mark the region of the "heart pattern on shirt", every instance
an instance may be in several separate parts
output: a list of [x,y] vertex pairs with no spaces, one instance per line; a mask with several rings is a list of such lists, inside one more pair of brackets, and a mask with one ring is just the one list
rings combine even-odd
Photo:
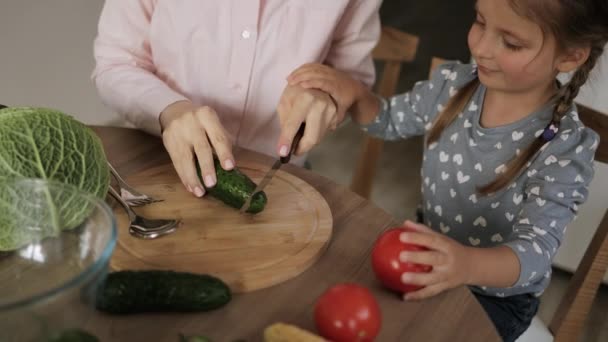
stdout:
[[502,236],[500,235],[502,234],[496,233],[498,234],[494,234],[491,238],[491,241],[494,242],[502,242],[503,240]]
[[482,172],[482,165],[479,163],[477,163],[474,168],[476,168],[474,169],[480,172]]
[[533,231],[537,234],[541,236],[543,236],[547,234],[547,231],[536,226],[533,226]]
[[547,201],[539,197],[537,198],[536,199],[536,203],[541,207],[545,205],[546,202]]
[[458,133],[455,133],[451,135],[450,140],[455,144],[457,140],[459,135]]
[[435,213],[439,216],[442,216],[442,207],[439,205],[438,205],[434,207],[434,209]]
[[502,164],[500,165],[495,169],[495,173],[498,174],[505,173],[507,168],[505,164]]
[[473,223],[474,226],[481,226],[485,228],[487,226],[487,222],[485,218],[483,216],[479,216]]
[[537,172],[537,170],[536,169],[532,169],[528,171],[527,174],[528,177],[533,177]]
[[491,208],[494,209],[498,208],[500,206],[500,202],[496,202],[491,204]]
[[508,212],[507,213],[506,211],[505,216],[509,222],[512,222],[513,221],[515,216],[513,216],[515,215]]
[[524,195],[515,193],[513,196],[513,201],[515,205],[519,205],[522,201],[523,200],[523,196]]
[[436,192],[436,185],[434,182],[430,187],[430,189],[434,195]]
[[512,139],[513,141],[517,141],[523,138],[524,134],[523,132],[514,131],[513,133],[512,131]]
[[502,149],[502,144],[503,143],[499,142],[493,146],[495,147],[495,148],[499,150]]
[[462,214],[461,216],[460,214],[456,216],[454,220],[457,222],[462,223],[463,221]]
[[581,152],[582,152],[583,148],[583,147],[584,146],[580,145],[576,148],[575,153],[578,154]]
[[450,190],[450,195],[453,199],[457,194],[456,191],[452,188]]
[[463,171],[458,171],[457,176],[458,183],[462,184],[465,183],[470,180],[470,176],[469,175],[465,175],[461,172]]
[[444,171],[442,171],[441,178],[444,181],[448,179],[449,177],[449,173],[448,173]]
[[457,91],[452,85],[449,89],[449,96],[452,97],[457,93]]
[[474,203],[478,203],[476,202],[478,201],[477,198],[476,194],[473,194],[469,196],[469,200]]
[[438,142],[435,142],[431,143],[429,146],[428,144],[428,149],[431,150],[435,149],[438,145]]
[[453,157],[453,162],[460,166],[463,162],[463,158],[461,154],[455,154]]
[[448,161],[449,159],[449,155],[443,151],[441,151],[439,156],[440,162],[444,163]]
[[558,161],[556,157],[554,155],[550,155],[550,156],[546,158],[544,163],[548,166],[552,164],[557,162]]
[[445,234],[449,232],[450,231],[450,227],[446,225],[443,224],[443,222],[440,222],[440,228],[441,232]]
[[469,140],[469,145],[470,147],[474,147],[477,146],[477,145],[473,139],[471,137]]
[[399,122],[403,123],[404,122],[405,114],[405,113],[400,111],[400,112],[397,113],[398,118]]
[[526,250],[522,245],[518,244],[517,247],[517,248],[520,252],[525,253],[526,251]]
[[472,127],[472,124],[471,123],[467,118],[464,123],[464,128],[468,128]]
[[474,112],[478,110],[478,108],[477,104],[473,101],[472,101],[469,107],[469,111],[470,111]]
[[564,167],[570,164],[571,162],[571,160],[561,160],[558,162],[561,167]]
[[584,180],[580,174],[576,176],[575,181],[576,182],[583,183],[584,181]]
[[530,193],[535,195],[538,196],[539,196],[540,192],[540,187],[538,186],[534,186],[536,187],[531,188]]
[[477,238],[469,237],[469,243],[473,246],[478,246],[481,242],[481,240]]

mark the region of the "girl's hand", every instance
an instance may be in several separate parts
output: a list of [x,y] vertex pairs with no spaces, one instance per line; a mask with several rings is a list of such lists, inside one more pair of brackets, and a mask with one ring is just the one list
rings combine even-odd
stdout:
[[335,103],[327,93],[316,89],[306,89],[299,86],[293,86],[287,85],[282,94],[277,110],[279,116],[281,128],[281,133],[278,144],[278,152],[280,156],[287,156],[292,142],[302,122],[306,122],[306,127],[295,154],[299,155],[307,152],[322,140],[328,130],[335,130],[340,120],[337,115]]
[[316,63],[312,63],[303,65],[291,73],[287,78],[289,85],[298,85],[304,88],[311,89],[319,89],[329,94],[336,101],[339,123],[343,120],[346,112],[361,96],[365,91],[363,85],[359,82],[350,77],[347,73],[342,72],[325,65]]
[[179,101],[168,106],[161,114],[159,120],[161,125],[163,142],[171,158],[177,173],[187,190],[199,197],[203,196],[205,191],[198,178],[194,161],[196,157],[200,166],[202,176],[206,187],[213,187],[217,182],[213,159],[213,150],[215,150],[223,168],[227,170],[233,169],[235,164],[230,141],[215,111],[209,107],[198,107],[187,101]]
[[401,233],[400,240],[404,242],[419,245],[426,247],[431,251],[405,251],[400,254],[400,261],[429,265],[433,267],[432,271],[428,273],[415,273],[407,272],[402,275],[402,282],[409,284],[426,286],[422,289],[404,295],[404,300],[418,300],[430,297],[452,288],[469,283],[470,246],[469,248],[446,236],[436,232],[424,225],[406,221],[404,225],[417,231]]

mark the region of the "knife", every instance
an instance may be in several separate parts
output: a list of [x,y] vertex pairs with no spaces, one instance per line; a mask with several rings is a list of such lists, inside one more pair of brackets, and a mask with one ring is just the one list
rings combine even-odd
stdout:
[[240,212],[243,213],[247,211],[250,207],[251,201],[255,194],[261,192],[267,185],[271,180],[276,172],[283,164],[287,164],[290,160],[293,153],[295,152],[304,133],[305,127],[305,123],[302,123],[299,128],[293,140],[289,153],[284,157],[280,157],[272,166],[259,184],[247,199],[243,206],[240,208]]

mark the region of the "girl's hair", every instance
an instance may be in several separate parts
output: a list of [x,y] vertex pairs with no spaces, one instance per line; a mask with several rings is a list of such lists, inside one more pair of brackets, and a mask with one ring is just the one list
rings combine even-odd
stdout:
[[[559,89],[554,98],[554,104],[553,118],[550,124],[554,130],[570,108],[581,87],[587,80],[591,71],[602,54],[608,41],[608,0],[509,0],[512,8],[520,15],[540,24],[543,34],[551,33],[556,39],[558,51],[565,51],[569,48],[578,47],[590,47],[590,54],[586,62],[575,71],[570,81]],[[480,187],[478,191],[485,195],[493,193],[509,185],[519,174],[530,160],[546,142],[552,139],[555,134],[543,134],[538,137],[525,149],[508,162],[506,170],[490,183]],[[451,98],[443,112],[438,116],[429,132],[427,139],[428,144],[437,141],[442,132],[464,109],[479,85],[477,78],[462,88]]]

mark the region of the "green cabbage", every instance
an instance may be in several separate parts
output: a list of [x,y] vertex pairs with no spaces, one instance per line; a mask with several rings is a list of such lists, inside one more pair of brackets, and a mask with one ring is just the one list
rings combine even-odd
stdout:
[[[108,189],[110,178],[109,171],[101,141],[88,127],[64,113],[52,109],[22,107],[0,109],[0,251],[8,251],[17,249],[35,240],[58,234],[60,231],[77,227],[84,221],[92,208],[67,192],[46,191],[43,209],[33,204],[32,193],[16,185],[15,181],[24,178],[49,180],[71,185],[99,198],[104,198]],[[42,231],[23,228],[41,222],[52,228]]]

